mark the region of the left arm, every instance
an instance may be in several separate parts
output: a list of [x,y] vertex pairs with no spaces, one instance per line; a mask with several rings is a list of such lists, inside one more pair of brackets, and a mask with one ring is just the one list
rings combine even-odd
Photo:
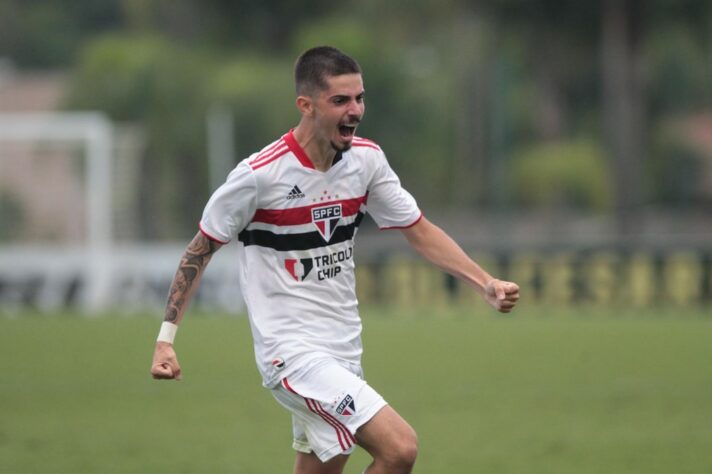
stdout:
[[493,277],[482,268],[467,255],[458,244],[441,229],[423,217],[418,223],[402,231],[411,246],[420,254],[430,262],[473,287],[488,303],[500,312],[507,313],[513,309],[519,298],[519,287],[515,283],[499,280]]

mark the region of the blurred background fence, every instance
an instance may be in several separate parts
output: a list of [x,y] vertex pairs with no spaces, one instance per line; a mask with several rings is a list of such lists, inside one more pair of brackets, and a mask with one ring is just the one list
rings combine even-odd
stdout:
[[[364,0],[351,7],[321,0],[264,2],[91,0],[28,2],[0,0],[0,311],[71,306],[133,310],[161,307],[182,249],[196,231],[202,207],[234,164],[297,124],[291,71],[295,56],[310,46],[331,43],[357,58],[363,66],[368,111],[359,133],[378,142],[429,218],[444,227],[493,273],[522,283],[527,301],[563,304],[710,304],[712,239],[712,6],[707,0],[606,0],[581,4],[561,1],[424,0],[416,2]],[[414,258],[396,233],[379,232],[369,223],[360,230],[356,252],[361,302],[413,304],[475,300],[452,280]],[[238,312],[243,306],[236,286],[234,249],[226,248],[212,262],[197,303]],[[59,133],[59,123],[80,116],[94,118],[76,133]],[[59,120],[29,130],[26,120]]]

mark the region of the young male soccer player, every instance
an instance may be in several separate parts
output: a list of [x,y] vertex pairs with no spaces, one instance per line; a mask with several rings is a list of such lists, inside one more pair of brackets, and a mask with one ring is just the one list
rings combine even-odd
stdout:
[[257,365],[265,384],[277,401],[291,412],[296,457],[295,474],[340,474],[356,443],[368,451],[374,460],[365,473],[410,473],[418,451],[415,430],[361,377],[361,326],[355,294],[353,250],[355,232],[367,211],[382,229],[401,229],[410,245],[431,262],[473,287],[488,303],[501,312],[510,312],[519,298],[518,285],[493,278],[468,257],[450,237],[423,217],[413,197],[404,190],[377,143],[354,135],[365,111],[362,72],[356,61],[333,47],[317,47],[302,53],[295,66],[296,104],[302,116],[296,128],[237,165],[206,205],[196,236],[186,249],[170,289],[165,318],[155,349],[151,370],[155,379],[181,379],[181,371],[172,345],[177,328],[210,258],[221,246],[237,237],[240,265],[239,282],[248,308]]

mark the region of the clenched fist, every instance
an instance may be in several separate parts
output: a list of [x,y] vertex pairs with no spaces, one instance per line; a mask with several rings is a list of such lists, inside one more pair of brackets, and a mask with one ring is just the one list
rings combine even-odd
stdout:
[[496,309],[503,313],[508,313],[514,308],[519,298],[519,288],[517,284],[510,282],[495,279],[491,279],[485,287],[484,296],[487,302]]
[[177,359],[175,351],[172,345],[166,342],[157,342],[154,353],[151,369],[151,373],[154,379],[170,379],[181,380],[182,378],[181,369]]

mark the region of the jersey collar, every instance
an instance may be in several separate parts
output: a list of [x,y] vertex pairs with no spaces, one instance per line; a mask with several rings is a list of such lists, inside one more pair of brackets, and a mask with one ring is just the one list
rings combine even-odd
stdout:
[[283,138],[290,150],[296,157],[305,168],[315,169],[314,165],[306,153],[296,140],[293,134],[293,129],[291,129]]
[[[304,167],[311,169],[316,169],[313,163],[301,146],[299,144],[293,134],[293,129],[292,129],[282,137],[290,150]],[[332,163],[332,167],[342,159],[343,152],[338,151]]]

